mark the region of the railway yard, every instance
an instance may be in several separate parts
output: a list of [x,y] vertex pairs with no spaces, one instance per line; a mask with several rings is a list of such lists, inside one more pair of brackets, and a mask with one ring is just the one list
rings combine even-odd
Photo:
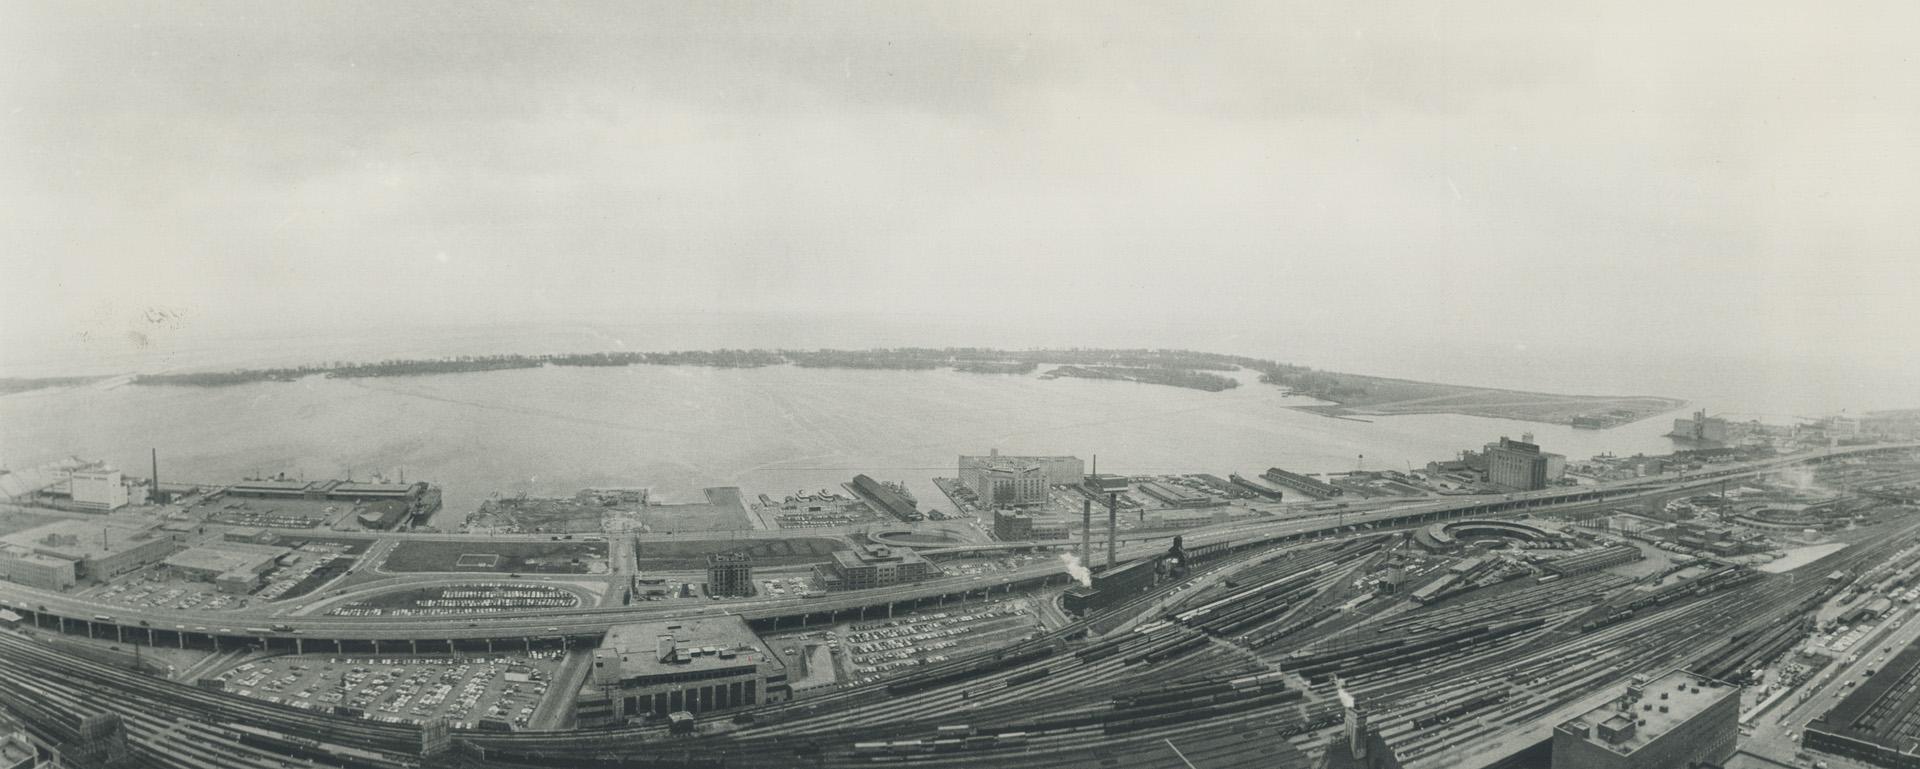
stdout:
[[[1681,670],[1743,686],[1741,765],[1812,766],[1814,761],[1895,763],[1920,732],[1919,623],[1908,622],[1920,580],[1920,510],[1876,488],[1914,482],[1920,459],[1909,446],[1853,455],[1801,457],[1535,505],[1459,502],[1455,508],[1406,507],[1335,519],[1239,521],[1128,544],[1118,565],[1085,552],[1091,575],[1071,578],[1063,559],[1025,554],[909,587],[815,596],[782,576],[761,576],[756,600],[583,607],[568,589],[517,579],[361,597],[312,614],[220,619],[231,627],[160,633],[116,620],[103,592],[92,620],[32,602],[8,601],[19,625],[0,635],[0,701],[38,739],[88,755],[104,749],[80,744],[84,721],[115,715],[136,766],[785,767],[797,766],[1312,767],[1328,759],[1354,713],[1402,767],[1512,766],[1537,756],[1556,725],[1611,699],[1630,676]],[[792,698],[672,720],[640,719],[607,728],[561,729],[594,628],[626,616],[708,616],[737,611],[797,682]],[[110,658],[76,655],[46,641],[62,632],[121,650],[149,645],[202,649],[209,660],[190,681],[136,672]],[[607,558],[602,543],[562,542],[523,547],[525,561],[570,574],[575,556]],[[481,549],[443,543],[407,553],[436,573]],[[370,641],[363,628],[389,625],[418,632]],[[692,560],[697,546],[635,555]],[[1657,523],[1616,526],[1621,516]]]

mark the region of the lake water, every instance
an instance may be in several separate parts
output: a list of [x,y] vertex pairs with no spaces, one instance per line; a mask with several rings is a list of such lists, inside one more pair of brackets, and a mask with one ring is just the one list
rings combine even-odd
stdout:
[[1545,448],[1579,459],[1599,453],[1670,452],[1667,415],[1606,431],[1449,415],[1377,418],[1372,423],[1315,416],[1287,408],[1310,402],[1255,383],[1220,393],[1117,382],[932,372],[822,370],[782,367],[748,370],[641,366],[621,368],[556,368],[398,378],[261,383],[224,388],[88,387],[0,396],[0,455],[12,466],[27,466],[69,454],[103,458],[137,475],[146,475],[148,447],[160,448],[163,478],[214,483],[279,472],[310,478],[386,475],[441,483],[449,511],[468,511],[492,493],[566,494],[587,486],[650,486],[668,497],[692,500],[704,486],[735,485],[776,497],[802,489],[834,489],[857,473],[906,482],[924,503],[948,505],[928,478],[955,473],[955,456],[998,448],[1007,453],[1099,455],[1101,471],[1255,473],[1275,465],[1309,472],[1416,466],[1504,436],[1532,432]]

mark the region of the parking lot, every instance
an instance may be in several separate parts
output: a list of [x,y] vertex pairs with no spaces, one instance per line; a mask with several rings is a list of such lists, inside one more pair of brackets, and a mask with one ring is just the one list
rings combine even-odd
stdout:
[[212,583],[186,580],[170,577],[159,567],[152,567],[136,576],[125,577],[90,594],[89,599],[102,603],[139,608],[168,610],[229,611],[248,607],[249,596],[220,593]]
[[525,654],[451,655],[354,657],[314,655],[272,657],[242,664],[218,676],[229,692],[305,709],[320,710],[394,723],[419,723],[444,716],[454,728],[503,730],[524,728],[533,720],[560,662],[560,651]]
[[867,683],[917,666],[943,662],[962,651],[1006,644],[1035,630],[1039,622],[1018,599],[1002,599],[934,612],[852,624],[839,635],[855,683]]

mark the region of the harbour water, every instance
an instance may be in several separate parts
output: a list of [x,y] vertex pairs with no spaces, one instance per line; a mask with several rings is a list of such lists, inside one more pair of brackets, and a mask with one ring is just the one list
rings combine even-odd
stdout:
[[[262,383],[222,388],[87,386],[0,396],[0,464],[19,468],[71,454],[103,458],[143,475],[149,446],[161,449],[165,477],[213,482],[260,474],[431,478],[446,487],[448,510],[469,510],[490,494],[561,494],[592,485],[645,485],[668,497],[691,498],[703,486],[732,485],[771,495],[836,487],[857,472],[907,482],[924,503],[946,503],[927,478],[953,473],[954,456],[996,448],[1015,453],[1100,454],[1102,469],[1120,472],[1258,472],[1272,465],[1313,472],[1417,466],[1496,439],[1531,432],[1544,447],[1577,459],[1600,453],[1666,453],[1672,413],[1605,431],[1450,415],[1373,418],[1368,422],[1320,417],[1288,408],[1307,403],[1255,382],[1221,393],[1115,382],[934,372],[769,369],[737,370],[643,366],[605,369],[557,368],[418,377]],[[622,325],[566,325],[212,338],[154,336],[130,345],[93,337],[84,345],[9,346],[0,357],[0,374],[33,376],[199,370],[492,353],[741,347],[1026,346],[1158,346],[1252,355],[1336,370],[1463,384],[1572,393],[1677,396],[1709,411],[1777,419],[1914,404],[1911,372],[1689,353],[1674,345],[1627,352],[1566,348],[1507,349],[1470,339],[1442,347],[1395,335],[1363,341],[1334,335],[1159,326],[1121,327],[1069,323],[984,330],[936,320],[841,317],[800,322],[772,315],[716,318],[671,315]]]
[[6,460],[22,466],[71,453],[104,459],[144,475],[148,447],[160,448],[164,477],[211,482],[279,472],[309,478],[383,475],[435,480],[445,487],[448,510],[469,510],[491,493],[563,494],[594,485],[647,485],[670,497],[690,498],[703,486],[734,485],[775,496],[803,489],[835,489],[857,472],[905,482],[925,502],[946,503],[928,478],[954,474],[955,455],[997,448],[1010,453],[1100,455],[1100,468],[1117,472],[1259,472],[1273,465],[1308,471],[1416,467],[1503,436],[1532,432],[1543,446],[1570,455],[1671,451],[1665,417],[1603,431],[1450,415],[1377,418],[1370,422],[1315,416],[1288,407],[1311,402],[1256,383],[1219,393],[1118,382],[957,373],[776,368],[741,370],[642,366],[622,368],[554,368],[430,376],[348,380],[320,378],[213,388],[129,386],[47,390],[0,397]]

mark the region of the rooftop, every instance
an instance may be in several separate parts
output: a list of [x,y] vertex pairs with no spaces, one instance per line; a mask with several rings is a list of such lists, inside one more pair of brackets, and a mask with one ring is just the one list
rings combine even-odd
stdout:
[[609,628],[600,647],[592,653],[596,668],[604,664],[619,665],[621,679],[664,674],[680,674],[738,667],[748,668],[764,663],[780,665],[779,661],[739,615],[723,615],[718,617],[669,620],[618,625]]
[[842,566],[852,567],[890,563],[912,563],[926,560],[912,549],[890,547],[882,545],[867,545],[853,550],[834,551],[833,556]]
[[115,554],[151,541],[154,536],[148,531],[109,525],[103,522],[84,520],[60,520],[0,537],[0,542],[64,558],[83,560]]
[[217,544],[191,548],[174,554],[165,559],[163,563],[169,566],[221,573],[246,570],[290,552],[287,548],[237,543],[221,543]]
[[1628,694],[1619,699],[1594,709],[1569,722],[1567,726],[1586,735],[1588,741],[1622,754],[1630,754],[1705,711],[1723,699],[1738,696],[1738,688],[1684,671],[1676,670],[1648,682],[1636,697],[1631,686]]

